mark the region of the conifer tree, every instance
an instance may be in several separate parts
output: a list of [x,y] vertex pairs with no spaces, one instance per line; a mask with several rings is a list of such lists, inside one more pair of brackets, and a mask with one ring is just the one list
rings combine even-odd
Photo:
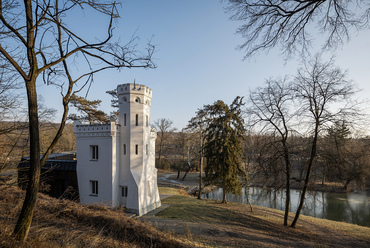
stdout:
[[112,99],[111,100],[111,108],[112,106],[115,110],[109,114],[111,115],[109,116],[116,118],[114,119],[118,119],[119,117],[119,102],[117,93],[117,89],[113,89],[113,90],[106,91],[107,94],[111,95]]
[[76,96],[78,95],[73,94],[71,97],[70,103],[80,112],[84,115],[81,115],[71,114],[67,117],[72,120],[87,120],[91,124],[95,122],[102,123],[108,123],[109,121],[108,115],[103,111],[98,109],[99,105],[100,107],[101,100],[92,100],[92,101],[85,99],[87,98]]
[[222,100],[217,101],[212,105],[205,105],[204,110],[209,114],[208,126],[205,132],[205,140],[204,154],[207,161],[207,164],[205,168],[205,179],[208,183],[221,186],[223,190],[223,203],[227,203],[226,197],[226,193],[241,194],[242,184],[239,179],[245,175],[242,164],[242,149],[241,140],[245,134],[244,121],[241,115],[242,98],[237,97],[230,106],[226,105]]

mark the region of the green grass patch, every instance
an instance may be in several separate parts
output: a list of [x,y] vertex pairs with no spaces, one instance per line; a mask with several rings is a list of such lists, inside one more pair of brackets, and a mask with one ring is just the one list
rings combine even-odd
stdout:
[[[169,207],[157,214],[157,216],[176,219],[179,219],[192,222],[212,222],[216,223],[235,222],[239,222],[245,218],[244,214],[229,210],[229,209],[222,207],[222,203],[212,200],[199,200],[193,197],[184,196],[180,195],[176,195],[162,200],[162,204],[170,204],[170,207]],[[233,204],[232,202],[227,205]]]
[[[252,213],[248,205],[237,203],[233,203],[223,204],[219,201],[203,199],[199,200],[193,197],[178,195],[173,196],[162,200],[162,204],[169,204],[170,206],[157,214],[156,216],[197,223],[206,223],[216,225],[228,225],[236,227],[242,226],[251,230],[265,230],[269,232],[274,230],[288,236],[293,232],[297,235],[308,236],[305,232],[307,222],[311,223],[315,226],[319,227],[319,230],[329,230],[338,232],[338,235],[345,235],[369,242],[370,242],[370,229],[366,227],[340,222],[333,221],[301,215],[300,219],[298,223],[297,229],[283,228],[283,220],[284,212],[279,210],[256,206],[253,206],[254,210]],[[289,224],[295,215],[291,212]]]
[[169,187],[163,186],[159,186],[158,189],[160,194],[178,195],[180,195],[180,191],[179,191],[180,189],[179,188]]

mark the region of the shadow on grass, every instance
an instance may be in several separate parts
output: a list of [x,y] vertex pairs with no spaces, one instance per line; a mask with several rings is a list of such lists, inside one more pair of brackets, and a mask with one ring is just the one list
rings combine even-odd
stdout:
[[[337,238],[328,238],[322,230],[318,233],[314,230],[310,230],[305,227],[296,228],[284,227],[282,224],[283,219],[281,214],[281,224],[276,222],[277,217],[275,212],[270,212],[264,209],[252,213],[248,211],[246,206],[245,211],[240,206],[236,206],[232,203],[227,205],[211,200],[200,200],[190,197],[175,195],[162,201],[163,204],[170,204],[171,206],[158,213],[156,216],[181,220],[200,224],[204,223],[211,224],[213,228],[206,230],[207,234],[217,236],[222,236],[221,233],[230,237],[238,237],[245,240],[268,243],[272,245],[293,246],[298,244],[303,247],[309,247],[314,244],[318,244],[326,246],[344,247],[349,244],[355,240],[346,240],[350,243],[344,243]],[[218,227],[227,225],[227,232]],[[269,222],[269,214],[274,219]],[[267,217],[259,218],[258,215]]]

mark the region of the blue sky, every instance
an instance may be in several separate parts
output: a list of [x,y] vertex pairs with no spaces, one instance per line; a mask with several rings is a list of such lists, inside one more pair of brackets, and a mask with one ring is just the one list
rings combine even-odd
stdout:
[[[140,38],[140,43],[145,44],[150,38],[158,51],[154,54],[154,61],[159,68],[153,70],[137,69],[124,69],[120,72],[112,71],[102,73],[95,77],[95,81],[89,92],[88,99],[99,99],[103,101],[101,107],[105,112],[110,112],[110,96],[104,92],[113,89],[119,84],[132,83],[136,78],[136,83],[146,85],[153,90],[152,111],[152,122],[159,118],[168,118],[174,122],[173,126],[182,129],[199,108],[206,104],[211,104],[218,99],[230,104],[236,96],[246,96],[249,90],[263,84],[266,79],[273,77],[281,77],[287,74],[294,75],[300,64],[298,56],[285,62],[278,47],[267,52],[263,52],[251,59],[243,61],[244,53],[235,48],[243,42],[241,37],[235,33],[237,28],[241,23],[229,21],[230,14],[224,12],[225,2],[204,0],[175,1],[171,0],[125,0],[120,10],[121,18],[117,23],[117,27],[114,31],[115,37],[121,37],[123,41],[128,40],[135,32]],[[350,42],[336,50],[336,64],[343,69],[348,69],[349,75],[363,90],[362,96],[366,97],[370,91],[369,77],[370,71],[370,30],[358,32],[353,32]],[[39,92],[44,96],[46,105],[61,111],[60,104],[56,99],[58,92],[47,86],[39,84]],[[93,33],[96,26],[92,25],[82,31]],[[73,27],[78,30],[79,26]],[[91,17],[86,13],[87,18]]]

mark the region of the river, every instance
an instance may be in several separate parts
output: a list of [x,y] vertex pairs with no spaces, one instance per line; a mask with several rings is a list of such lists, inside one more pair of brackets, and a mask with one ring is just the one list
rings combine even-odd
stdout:
[[[341,221],[370,227],[370,192],[338,193],[332,193],[313,191],[308,191],[306,194],[306,198],[304,207],[301,213],[305,215],[332,220],[337,221]],[[285,207],[285,189],[274,190],[263,188],[251,187],[249,192],[251,204],[271,208],[275,208],[283,211]],[[241,195],[227,194],[227,200],[231,202],[247,203],[245,188],[243,188]],[[291,202],[290,211],[295,213],[297,208],[300,196],[300,190],[291,190]],[[215,199],[222,200],[222,189],[220,188],[207,194],[203,194],[203,198]]]

